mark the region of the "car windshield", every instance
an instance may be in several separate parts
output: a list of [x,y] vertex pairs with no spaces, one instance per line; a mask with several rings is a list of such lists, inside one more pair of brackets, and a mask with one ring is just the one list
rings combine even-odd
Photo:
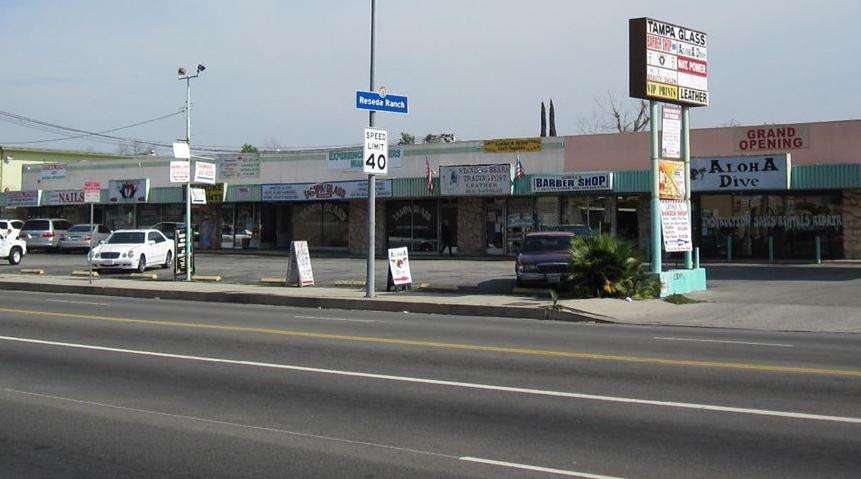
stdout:
[[569,236],[534,236],[526,238],[526,239],[520,252],[527,253],[545,252],[558,251],[564,251],[569,250],[572,238]]
[[111,234],[107,241],[108,244],[141,244],[145,243],[145,239],[146,235],[142,232],[119,232]]
[[24,223],[22,230],[50,230],[50,226],[49,221],[45,220],[29,220]]
[[68,231],[69,233],[80,232],[90,232],[93,227],[91,225],[83,224],[81,225],[75,225],[71,227]]

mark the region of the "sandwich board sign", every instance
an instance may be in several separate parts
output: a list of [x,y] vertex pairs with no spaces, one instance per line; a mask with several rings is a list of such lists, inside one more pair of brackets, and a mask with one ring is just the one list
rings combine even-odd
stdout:
[[412,280],[409,262],[407,246],[406,247],[392,248],[388,249],[389,273],[388,290],[392,285],[396,289],[400,286],[410,287]]
[[292,241],[291,246],[287,277],[287,284],[294,284],[299,287],[310,286],[315,285],[307,241]]

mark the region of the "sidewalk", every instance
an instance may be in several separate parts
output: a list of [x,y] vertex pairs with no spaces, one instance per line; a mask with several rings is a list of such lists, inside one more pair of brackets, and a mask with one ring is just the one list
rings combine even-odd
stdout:
[[756,291],[757,281],[715,280],[710,291],[689,295],[702,303],[675,305],[662,300],[628,301],[616,299],[559,300],[560,311],[548,311],[550,299],[538,289],[533,295],[471,294],[436,293],[419,290],[401,293],[380,292],[375,299],[366,299],[361,289],[314,287],[304,288],[215,283],[152,282],[129,279],[99,279],[91,287],[85,278],[0,274],[0,289],[199,301],[342,309],[521,318],[610,323],[731,328],[778,331],[799,331],[841,333],[861,333],[861,295],[857,294],[858,271],[848,271],[854,278],[839,280],[841,289],[849,288],[857,293],[837,304],[821,300],[814,288],[809,296],[798,296],[794,291],[799,285],[797,281],[786,281],[790,290],[775,288],[768,294],[760,294],[758,299],[740,294],[734,290]]

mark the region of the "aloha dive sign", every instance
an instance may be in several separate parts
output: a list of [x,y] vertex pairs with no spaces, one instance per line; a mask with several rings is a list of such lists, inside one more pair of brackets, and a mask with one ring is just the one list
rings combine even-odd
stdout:
[[691,158],[691,189],[696,192],[717,191],[760,190],[787,190],[790,185],[790,177],[791,161],[789,153],[776,155],[696,158]]

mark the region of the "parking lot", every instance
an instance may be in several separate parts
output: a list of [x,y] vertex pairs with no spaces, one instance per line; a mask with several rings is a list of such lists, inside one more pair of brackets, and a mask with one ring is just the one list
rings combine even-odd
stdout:
[[[514,282],[514,260],[479,260],[447,259],[414,257],[410,259],[414,284],[426,282],[434,286],[458,287],[465,291],[488,293],[510,292]],[[221,275],[224,283],[243,284],[258,284],[262,277],[285,277],[289,259],[286,254],[260,254],[201,253],[196,255],[197,268],[196,275]],[[7,263],[0,264],[0,273],[16,273],[22,269],[43,269],[46,275],[67,276],[75,270],[84,270],[88,267],[85,253],[79,252],[72,253],[33,251],[25,257],[19,266],[12,266]],[[339,281],[365,279],[366,260],[362,258],[342,257],[315,257],[312,251],[312,266],[316,284],[324,286],[332,286]],[[377,260],[376,265],[376,289],[385,290],[388,266],[386,260]],[[174,280],[171,269],[150,269],[147,273],[155,273],[162,282]],[[106,271],[101,275],[119,278],[129,278],[129,273]]]

